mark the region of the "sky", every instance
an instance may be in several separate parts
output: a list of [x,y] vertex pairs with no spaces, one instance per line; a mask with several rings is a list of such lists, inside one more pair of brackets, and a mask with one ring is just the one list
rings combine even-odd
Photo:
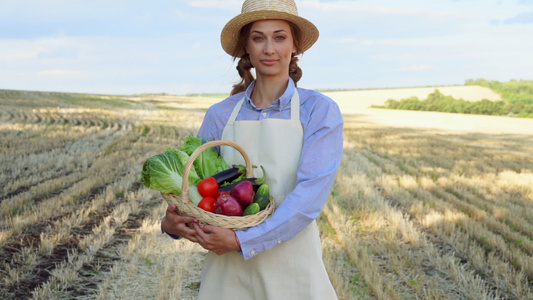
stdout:
[[[0,0],[0,89],[128,95],[146,93],[164,93],[178,95],[194,93],[228,93],[239,78],[235,69],[236,63],[220,47],[220,33],[225,23],[240,12],[242,0],[156,0]],[[303,75],[298,86],[313,89],[355,89],[463,85],[466,79],[480,78],[499,81],[520,80],[533,80],[533,0],[357,0],[351,1],[321,0],[296,1],[300,15],[314,23],[320,31],[320,37],[313,47],[299,57]]]

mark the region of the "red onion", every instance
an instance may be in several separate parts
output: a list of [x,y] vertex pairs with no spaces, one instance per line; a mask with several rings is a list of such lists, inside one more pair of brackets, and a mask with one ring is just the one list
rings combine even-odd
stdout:
[[227,192],[220,192],[220,194],[215,205],[215,213],[224,215],[229,216],[242,216],[243,211],[241,205]]
[[233,188],[231,189],[230,194],[235,200],[240,203],[241,207],[245,208],[247,207],[253,202],[255,193],[253,189],[253,184],[249,181],[242,181]]

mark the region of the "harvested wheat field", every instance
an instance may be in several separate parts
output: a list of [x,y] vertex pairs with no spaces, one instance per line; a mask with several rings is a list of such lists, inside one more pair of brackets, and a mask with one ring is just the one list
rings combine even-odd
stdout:
[[[533,299],[533,128],[533,120],[420,112],[388,111],[368,108],[370,102],[381,104],[389,98],[405,98],[403,94],[389,96],[392,90],[327,93],[337,100],[345,116],[345,156],[328,203],[319,220],[323,241],[324,261],[340,299]],[[0,278],[0,299],[195,299],[200,283],[200,271],[206,251],[186,241],[175,241],[161,234],[159,225],[166,206],[157,192],[146,189],[140,183],[140,172],[144,159],[180,144],[185,136],[196,133],[206,108],[217,99],[169,96],[109,96],[0,90]]]

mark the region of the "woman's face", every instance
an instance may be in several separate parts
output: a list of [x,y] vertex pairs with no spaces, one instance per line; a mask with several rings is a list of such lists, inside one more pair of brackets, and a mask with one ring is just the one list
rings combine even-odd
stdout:
[[250,61],[255,68],[257,77],[266,76],[288,76],[289,65],[291,60],[292,54],[296,52],[290,26],[286,21],[280,20],[261,20],[253,23],[245,48],[250,57]]

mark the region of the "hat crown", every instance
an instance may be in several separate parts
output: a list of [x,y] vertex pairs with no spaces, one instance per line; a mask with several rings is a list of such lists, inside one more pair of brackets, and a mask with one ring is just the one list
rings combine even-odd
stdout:
[[246,0],[242,6],[241,13],[245,13],[257,11],[276,11],[288,13],[293,15],[298,16],[298,12],[296,4],[293,0]]
[[230,20],[224,27],[221,33],[221,44],[225,52],[234,57],[240,57],[245,54],[244,49],[236,49],[239,40],[242,28],[246,25],[261,20],[275,20],[280,19],[291,23],[300,29],[300,46],[296,55],[301,54],[312,46],[318,38],[319,32],[315,25],[308,20],[299,16],[295,0],[245,0],[242,6],[241,13]]

